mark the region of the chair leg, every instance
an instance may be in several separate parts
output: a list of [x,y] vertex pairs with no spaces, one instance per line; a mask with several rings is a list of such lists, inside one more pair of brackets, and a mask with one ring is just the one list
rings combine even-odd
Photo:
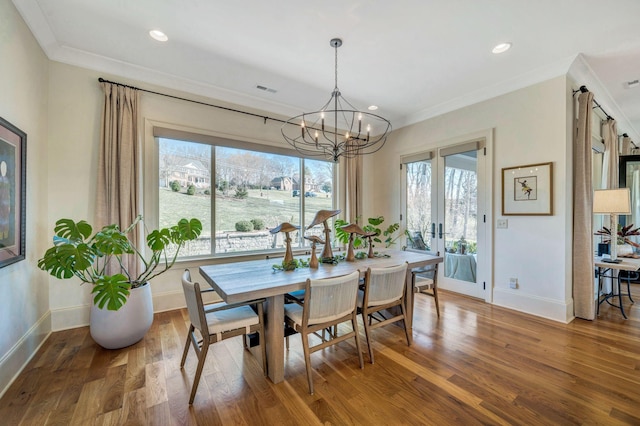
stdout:
[[305,359],[306,370],[307,374],[309,389],[310,394],[313,395],[314,391],[313,387],[312,368],[310,358],[309,344],[308,340],[308,336],[305,332],[301,333],[303,350]]
[[191,341],[191,336],[195,328],[192,323],[187,334],[187,335],[185,347],[183,353],[182,360],[181,358],[180,368],[183,368],[185,363]]
[[209,346],[208,342],[203,342],[203,346],[201,351],[200,351],[197,369],[195,374],[189,401],[189,404],[192,405],[199,383],[207,353],[208,353]]
[[359,336],[359,334],[357,322],[357,314],[354,309],[354,311],[352,315],[352,325],[354,333],[354,337],[356,342],[356,346],[358,354],[360,368],[363,369],[364,367],[363,355],[362,354]]
[[412,342],[412,338],[411,333],[407,326],[406,315],[406,311],[404,303],[401,303],[400,305],[403,317],[402,319],[406,337],[407,339],[408,346],[411,346]]
[[437,314],[437,317],[440,318],[439,302],[438,299],[437,285],[434,285],[433,288],[433,295],[434,297]]
[[372,346],[371,342],[371,338],[370,321],[368,324],[367,320],[369,316],[365,309],[362,310],[362,315],[365,332],[365,335],[367,343],[370,360],[370,363],[373,364],[374,362],[374,358]]

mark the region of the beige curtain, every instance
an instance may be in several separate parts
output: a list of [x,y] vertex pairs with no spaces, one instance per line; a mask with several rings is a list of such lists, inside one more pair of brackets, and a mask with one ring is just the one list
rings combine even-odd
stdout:
[[[619,148],[617,132],[617,122],[613,119],[608,119],[602,123],[601,130],[604,146],[603,164],[601,188],[606,189],[615,189],[619,187]],[[612,225],[610,215],[604,215],[603,220],[603,225],[611,230],[614,226],[617,227],[617,222]]]
[[632,151],[631,138],[627,136],[623,136],[622,144],[621,155],[632,155],[633,153]]
[[[105,225],[118,224],[121,229],[128,227],[138,215],[139,200],[138,187],[139,178],[138,161],[138,114],[139,94],[137,90],[104,82],[100,84],[104,92],[104,104],[101,133],[98,168],[96,219],[96,226],[100,228]],[[136,257],[125,259],[127,269],[133,278],[137,275],[139,266]],[[138,244],[139,236],[135,231],[130,237],[134,243]]]
[[602,134],[604,145],[603,170],[602,177],[602,189],[614,189],[618,188],[619,176],[618,177],[619,163],[619,152],[617,130],[617,122],[613,119],[609,119],[602,124]]
[[579,94],[578,101],[578,114],[577,127],[574,133],[574,145],[573,184],[574,188],[573,211],[573,284],[574,316],[581,318],[591,320],[595,318],[594,279],[593,219],[592,205],[593,201],[591,136],[591,124],[593,101],[594,95],[590,92]]
[[345,159],[345,192],[346,196],[345,219],[350,223],[355,223],[358,218],[362,215],[362,174],[363,162],[361,154],[354,157]]

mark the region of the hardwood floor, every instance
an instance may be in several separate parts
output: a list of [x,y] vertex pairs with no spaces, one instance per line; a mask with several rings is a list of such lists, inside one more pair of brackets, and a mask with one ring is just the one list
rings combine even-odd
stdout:
[[285,382],[275,385],[263,376],[260,364],[243,348],[240,337],[212,345],[193,407],[187,404],[196,361],[192,350],[183,371],[178,367],[189,320],[185,310],[157,313],[152,328],[143,341],[126,349],[111,351],[95,346],[86,327],[53,334],[0,401],[0,425],[203,425],[414,424],[551,424],[640,424],[640,284],[631,286],[637,304],[624,303],[630,319],[624,321],[618,309],[602,304],[600,318],[593,322],[578,320],[566,325],[523,314],[442,291],[440,295],[442,318],[438,321],[431,297],[417,296],[413,346],[407,347],[402,329],[391,325],[374,331],[375,365],[369,364],[365,345],[365,369],[359,369],[354,342],[346,342],[311,355],[314,368],[315,395],[309,395],[299,335],[293,336],[285,364]]

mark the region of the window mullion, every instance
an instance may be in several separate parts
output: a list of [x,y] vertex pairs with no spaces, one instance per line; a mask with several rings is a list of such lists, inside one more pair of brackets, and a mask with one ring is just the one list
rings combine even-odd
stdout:
[[210,238],[211,244],[210,252],[212,256],[216,254],[216,213],[216,199],[217,183],[216,178],[217,174],[216,155],[216,147],[211,145],[210,166],[210,187],[211,197],[210,212],[211,234]]

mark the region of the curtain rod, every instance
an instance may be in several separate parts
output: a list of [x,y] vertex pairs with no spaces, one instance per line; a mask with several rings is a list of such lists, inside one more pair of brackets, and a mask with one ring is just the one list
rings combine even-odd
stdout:
[[[593,101],[595,105],[593,108],[594,109],[598,108],[599,109],[603,112],[608,120],[613,120],[613,116],[612,118],[595,99],[595,96],[593,100]],[[573,95],[574,95],[579,92],[581,93],[585,93],[589,91],[585,85],[583,85],[577,90],[573,90]],[[618,135],[617,134],[618,138],[623,137],[629,137],[627,133],[623,133],[622,135]],[[639,148],[632,140],[630,141],[634,148],[632,149],[639,149]]]
[[[608,120],[613,120],[613,116],[612,118],[595,99],[595,96],[593,100],[593,101],[595,105],[593,108],[594,109],[598,108],[602,111]],[[578,90],[574,90],[572,95],[574,95],[579,92],[584,93],[588,92],[589,91],[585,85],[582,85]]]
[[236,109],[190,99],[158,92],[153,91],[132,86],[120,83],[107,80],[101,77],[97,79],[101,83],[108,83],[119,86],[129,88],[140,91],[184,101],[198,104],[216,108],[232,112],[240,113],[254,117],[258,117],[263,119],[265,125],[268,119],[269,120],[285,124],[287,121],[279,119],[253,113]]

